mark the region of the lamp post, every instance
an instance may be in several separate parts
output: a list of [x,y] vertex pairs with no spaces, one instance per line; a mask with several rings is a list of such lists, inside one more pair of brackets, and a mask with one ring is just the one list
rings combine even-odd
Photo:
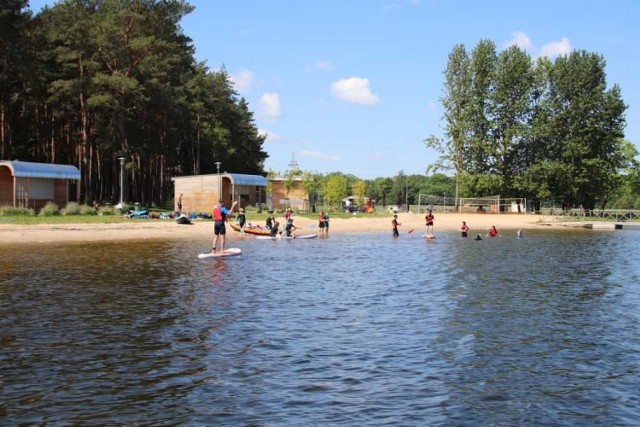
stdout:
[[119,201],[118,208],[122,208],[123,206],[123,189],[124,169],[125,159],[124,157],[120,157],[118,158],[120,165],[120,197]]
[[218,195],[218,199],[221,200],[222,200],[222,186],[220,174],[220,168],[221,162],[217,161],[215,164],[217,168],[218,182],[218,191],[219,191]]

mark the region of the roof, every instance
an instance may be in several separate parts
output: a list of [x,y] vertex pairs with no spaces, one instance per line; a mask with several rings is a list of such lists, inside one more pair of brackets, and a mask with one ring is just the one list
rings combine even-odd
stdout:
[[[233,185],[245,185],[262,186],[267,187],[267,179],[260,175],[241,174],[233,173],[225,173],[219,175],[225,178],[229,178]],[[205,175],[200,175],[178,176],[170,178],[174,181],[184,179],[189,179],[207,177],[218,176],[218,174],[209,174]]]
[[260,175],[236,174],[225,174],[223,175],[229,177],[234,185],[245,185],[262,186],[266,186],[267,182],[266,178]]
[[79,170],[74,166],[66,165],[16,161],[0,161],[0,166],[8,166],[12,172],[13,176],[25,178],[39,178],[62,179],[71,179],[80,180],[81,176]]

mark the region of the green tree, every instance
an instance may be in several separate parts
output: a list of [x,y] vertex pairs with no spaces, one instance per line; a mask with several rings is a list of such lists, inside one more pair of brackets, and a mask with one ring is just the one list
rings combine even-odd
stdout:
[[341,174],[335,174],[328,177],[324,186],[324,197],[325,201],[329,206],[330,210],[335,210],[339,206],[342,199],[348,195],[348,187],[347,178]]
[[428,148],[436,149],[440,154],[440,158],[437,163],[427,170],[427,173],[441,169],[453,170],[455,179],[455,195],[457,200],[460,190],[461,178],[467,169],[469,126],[471,78],[470,71],[470,60],[464,45],[456,45],[449,55],[447,66],[445,72],[444,95],[440,98],[444,109],[445,135],[445,140],[432,135],[426,138],[425,143]]

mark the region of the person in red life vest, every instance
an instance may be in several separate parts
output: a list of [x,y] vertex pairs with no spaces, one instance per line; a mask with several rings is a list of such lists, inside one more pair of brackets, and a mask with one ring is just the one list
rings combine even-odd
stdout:
[[487,234],[487,236],[491,237],[495,237],[498,236],[498,232],[495,226],[492,226]]
[[[230,211],[226,209],[224,200],[220,200],[218,205],[214,208],[213,212],[214,228],[214,237],[212,246],[211,253],[216,253],[216,250],[219,239],[221,243],[220,248],[221,253],[224,253],[226,228],[225,223]],[[232,212],[237,202],[235,200],[230,209]]]
[[464,220],[460,228],[463,239],[468,237],[468,232],[469,228],[466,223]]
[[435,218],[430,209],[425,217],[425,218],[427,230],[427,234],[428,236],[433,235],[433,222]]

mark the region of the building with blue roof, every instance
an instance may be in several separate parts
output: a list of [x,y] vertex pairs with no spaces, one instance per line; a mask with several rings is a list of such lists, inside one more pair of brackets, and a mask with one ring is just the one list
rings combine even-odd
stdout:
[[64,207],[70,202],[78,202],[80,191],[79,182],[81,178],[80,172],[75,166],[21,161],[0,161],[0,205],[17,207],[19,206],[31,208],[38,210],[49,202],[54,202],[60,207]]

